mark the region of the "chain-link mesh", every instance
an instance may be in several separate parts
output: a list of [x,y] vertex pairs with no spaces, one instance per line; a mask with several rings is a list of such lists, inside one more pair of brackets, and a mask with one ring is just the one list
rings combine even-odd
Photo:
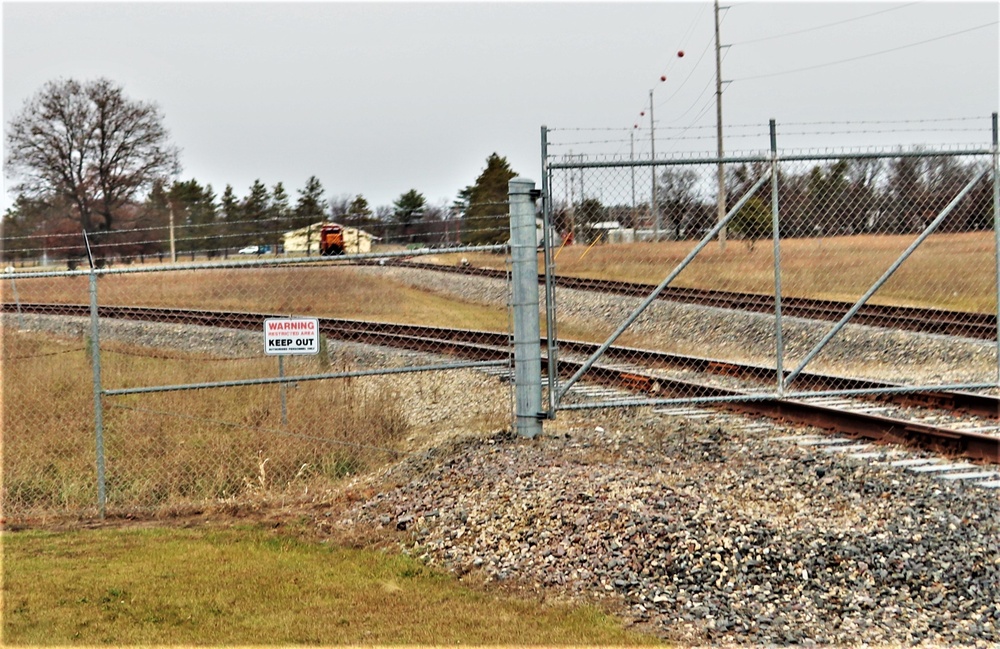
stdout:
[[[91,247],[103,262],[92,273],[78,249],[36,255],[27,244],[17,248],[17,263],[1,276],[3,300],[3,513],[7,521],[28,521],[39,517],[168,512],[319,495],[349,477],[380,468],[418,450],[442,432],[494,430],[511,424],[509,287],[506,248],[497,229],[507,228],[506,205],[490,205],[483,217],[451,220],[447,236],[423,222],[384,228],[379,236],[340,225],[342,250],[318,256],[320,227],[315,228],[311,252],[263,247],[242,254],[227,246],[212,252],[213,261],[187,261],[205,253],[179,247],[173,264],[170,255],[115,256],[112,246]],[[288,355],[265,350],[264,320],[318,319],[317,353]],[[487,259],[500,270],[495,277],[479,278],[437,271],[467,266],[470,259]],[[472,232],[488,245],[471,246]],[[92,298],[98,314],[95,339]]]
[[[978,389],[996,385],[996,240],[993,211],[996,179],[990,150],[963,154],[935,152],[798,156],[773,162],[769,153],[722,159],[722,192],[719,159],[672,159],[617,161],[579,155],[548,158],[548,217],[557,242],[550,254],[556,306],[559,369],[556,389],[562,408],[638,402],[756,398],[832,386],[829,376],[866,379],[871,390],[949,386]],[[635,374],[641,396],[594,385],[606,368]],[[588,341],[594,345],[568,345],[564,339]]]

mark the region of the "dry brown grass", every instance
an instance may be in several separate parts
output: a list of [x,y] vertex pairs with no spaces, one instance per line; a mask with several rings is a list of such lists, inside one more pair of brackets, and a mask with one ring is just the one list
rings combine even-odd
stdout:
[[[105,398],[104,434],[109,509],[114,510],[178,508],[191,503],[220,502],[328,487],[344,477],[393,461],[411,429],[405,408],[388,377],[381,378],[302,382],[287,390],[287,423],[282,421],[281,387],[272,385],[172,392]],[[8,512],[89,512],[96,502],[94,420],[90,365],[83,341],[4,331],[3,429],[4,487]],[[105,387],[175,385],[276,375],[273,358],[254,358],[218,362],[174,351],[151,359],[148,351],[107,342],[102,348]],[[324,372],[312,356],[289,367],[288,375]]]
[[[490,307],[458,300],[415,288],[399,281],[367,274],[350,267],[333,265],[324,267],[281,267],[147,273],[101,276],[98,283],[99,301],[104,304],[261,312],[302,316],[350,318],[402,323],[506,330],[508,321],[506,310],[501,307]],[[87,304],[89,300],[87,277],[64,277],[18,281],[19,296],[22,302]]]
[[[995,242],[991,232],[940,234],[929,237],[873,297],[871,303],[933,307],[988,313],[996,311]],[[854,302],[865,293],[915,239],[915,235],[789,239],[781,241],[782,295]],[[554,253],[557,274],[562,275],[658,284],[694,249],[695,241],[671,242],[566,247]],[[717,242],[711,242],[675,280],[673,286],[751,292],[769,294],[774,292],[773,250],[769,241],[758,242],[751,251],[742,241],[730,241],[722,251]],[[465,255],[473,265],[481,267],[499,267],[496,255]],[[440,255],[439,262],[448,265],[457,264],[457,255]]]

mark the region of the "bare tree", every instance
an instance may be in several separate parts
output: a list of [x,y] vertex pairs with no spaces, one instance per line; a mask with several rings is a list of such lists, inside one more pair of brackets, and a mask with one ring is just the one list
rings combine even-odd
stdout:
[[73,205],[72,217],[87,231],[111,231],[119,211],[159,180],[168,185],[170,176],[179,172],[178,150],[170,144],[160,111],[155,104],[127,99],[121,87],[109,80],[101,78],[94,81],[58,80],[49,82],[27,102],[10,123],[6,134],[7,154],[5,174],[19,181],[13,189],[30,198],[41,199],[59,196]]
[[661,175],[657,192],[659,205],[661,213],[665,215],[668,229],[673,229],[668,234],[669,239],[679,239],[686,235],[686,230],[696,213],[697,203],[696,187],[698,180],[697,173],[691,169],[681,169],[667,168]]

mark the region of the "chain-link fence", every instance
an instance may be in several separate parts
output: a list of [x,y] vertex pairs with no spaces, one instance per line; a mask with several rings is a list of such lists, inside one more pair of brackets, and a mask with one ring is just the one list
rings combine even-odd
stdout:
[[[80,233],[72,249],[43,236],[15,238],[1,281],[3,300],[3,515],[8,524],[57,517],[145,515],[197,510],[212,506],[241,508],[266,501],[320,497],[346,479],[371,472],[427,447],[438,436],[510,427],[512,415],[509,279],[473,278],[431,270],[468,264],[468,258],[487,259],[500,270],[508,266],[507,245],[494,232],[507,226],[506,203],[462,222],[465,229],[449,241],[424,222],[383,228],[378,235],[341,223],[319,222],[307,232],[285,231],[282,246],[239,253],[226,244],[209,252],[167,237],[168,230],[116,233],[91,246]],[[151,254],[119,254],[118,242],[145,235]],[[339,249],[319,251],[334,224]],[[465,245],[479,231],[483,245]]]
[[[3,513],[9,522],[37,517],[160,512],[272,499],[317,497],[349,477],[384,466],[451,431],[511,425],[512,304],[509,270],[509,205],[497,200],[468,205],[459,213],[352,217],[303,225],[279,222],[157,224],[93,237],[50,232],[5,234],[3,294]],[[993,147],[800,154],[771,150],[719,158],[672,156],[646,160],[543,154],[543,213],[536,225],[536,244],[547,232],[544,262],[549,410],[640,404],[684,404],[824,394],[954,388],[995,391],[997,384],[997,145]],[[533,266],[533,245],[522,227],[516,246]],[[618,373],[617,387],[597,387],[608,367]],[[539,413],[529,404],[517,416],[531,419]]]
[[[681,403],[768,398],[820,390],[835,393],[920,390],[929,388],[986,389],[997,387],[997,178],[996,117],[992,147],[975,147],[795,154],[778,151],[772,122],[770,150],[728,157],[678,156],[639,160],[581,154],[551,154],[550,134],[543,128],[546,212],[555,243],[546,257],[550,300],[549,331],[559,335],[550,342],[550,409],[645,403]],[[603,366],[659,378],[638,383],[647,394],[636,396],[586,385],[585,378],[598,379]]]

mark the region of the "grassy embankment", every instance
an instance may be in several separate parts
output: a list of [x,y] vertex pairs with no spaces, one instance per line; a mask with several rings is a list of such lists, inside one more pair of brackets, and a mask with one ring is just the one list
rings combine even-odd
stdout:
[[544,604],[467,587],[409,557],[373,550],[355,550],[309,542],[255,527],[221,529],[163,529],[4,533],[4,645],[99,645],[196,644],[201,645],[372,644],[496,644],[501,645],[576,644],[597,645],[654,643],[652,638],[625,631],[617,621],[590,607]]

